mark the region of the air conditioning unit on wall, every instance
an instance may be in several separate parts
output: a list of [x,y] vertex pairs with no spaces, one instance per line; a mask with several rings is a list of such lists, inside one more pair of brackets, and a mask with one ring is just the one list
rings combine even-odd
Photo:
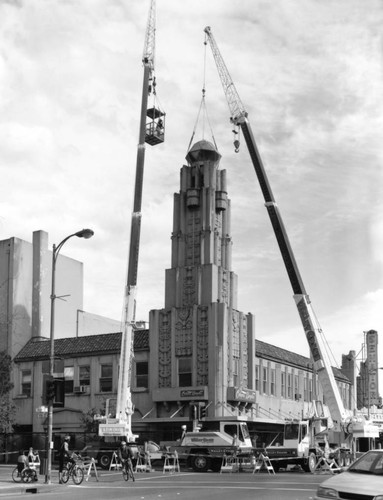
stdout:
[[86,393],[87,391],[87,386],[74,386],[73,392],[77,394]]

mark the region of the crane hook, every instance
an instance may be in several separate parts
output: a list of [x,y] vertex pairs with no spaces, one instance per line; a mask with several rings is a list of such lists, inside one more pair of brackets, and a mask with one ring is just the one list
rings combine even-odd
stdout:
[[238,153],[239,152],[240,142],[239,140],[234,140],[234,143],[235,153]]

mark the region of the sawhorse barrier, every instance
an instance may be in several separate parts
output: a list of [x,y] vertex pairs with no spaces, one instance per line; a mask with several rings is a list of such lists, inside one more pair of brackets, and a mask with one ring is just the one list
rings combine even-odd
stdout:
[[151,472],[151,466],[150,461],[148,464],[147,459],[146,459],[139,454],[137,460],[135,468],[135,472]]
[[252,473],[254,474],[255,472],[259,473],[262,468],[265,468],[267,470],[268,474],[275,474],[274,468],[273,467],[269,458],[261,453],[260,454],[256,459],[254,468]]
[[163,473],[167,472],[171,473],[180,472],[180,469],[178,455],[177,451],[173,452],[175,453],[170,454],[166,454],[164,460]]
[[220,473],[227,472],[231,473],[234,472],[239,472],[239,462],[237,457],[235,456],[228,456],[224,454],[222,459],[222,463],[220,471]]
[[116,469],[114,470],[118,470],[122,468],[122,465],[118,457],[116,452],[113,452],[112,458],[110,463],[109,470]]
[[86,471],[86,475],[85,479],[87,482],[92,475],[92,473],[95,477],[98,482],[99,480],[98,474],[96,466],[97,461],[93,458],[89,459],[91,460],[84,460],[83,465],[83,467]]

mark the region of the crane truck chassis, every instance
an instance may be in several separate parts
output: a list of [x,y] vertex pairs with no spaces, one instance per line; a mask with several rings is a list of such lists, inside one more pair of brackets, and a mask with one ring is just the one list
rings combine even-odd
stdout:
[[224,456],[231,456],[233,455],[250,457],[252,454],[252,445],[246,422],[230,421],[208,421],[203,423],[202,429],[189,432],[184,431],[179,443],[169,446],[169,452],[173,453],[177,452],[179,459],[185,461],[187,466],[191,468],[196,472],[205,472],[210,469],[215,472],[220,471]]

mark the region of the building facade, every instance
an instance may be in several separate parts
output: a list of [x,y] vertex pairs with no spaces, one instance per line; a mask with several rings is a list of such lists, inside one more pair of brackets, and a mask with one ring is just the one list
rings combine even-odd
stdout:
[[[181,168],[179,192],[175,194],[171,251],[171,268],[166,270],[164,309],[150,311],[149,330],[136,330],[134,334],[134,361],[132,369],[132,386],[134,407],[133,428],[135,433],[163,440],[179,437],[181,424],[191,427],[196,408],[204,408],[205,419],[223,419],[246,420],[262,442],[267,441],[272,426],[288,419],[309,416],[315,401],[320,401],[325,409],[325,400],[310,359],[255,339],[254,318],[252,314],[239,311],[237,304],[238,279],[232,268],[232,247],[230,214],[231,204],[227,191],[226,172],[219,167],[220,155],[212,144],[201,140],[191,148],[187,156],[187,164]],[[83,428],[82,414],[90,411],[102,415],[113,414],[116,396],[121,333],[55,340],[55,355],[62,360],[59,376],[65,375],[65,408],[55,409],[54,432],[80,432]],[[33,412],[43,404],[43,380],[49,353],[49,342],[36,335],[15,357],[16,364],[14,398],[18,405],[18,422],[23,428],[43,431],[47,422]],[[352,382],[339,370],[334,371],[346,409],[352,407]]]

